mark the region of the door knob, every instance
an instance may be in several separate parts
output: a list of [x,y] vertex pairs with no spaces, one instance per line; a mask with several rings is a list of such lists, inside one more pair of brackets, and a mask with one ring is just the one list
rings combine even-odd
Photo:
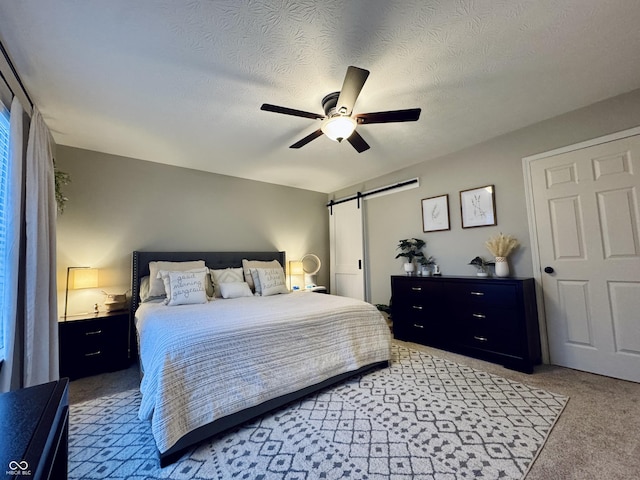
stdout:
[[554,273],[554,269],[552,267],[548,266],[544,268],[544,272],[548,274],[550,274]]

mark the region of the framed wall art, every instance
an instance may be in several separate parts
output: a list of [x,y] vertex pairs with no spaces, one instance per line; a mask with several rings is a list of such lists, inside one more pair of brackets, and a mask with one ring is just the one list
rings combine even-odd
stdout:
[[448,194],[422,199],[423,232],[428,232],[450,230],[449,209]]
[[462,228],[469,228],[496,225],[495,189],[494,185],[488,185],[486,186],[460,191],[461,218],[462,222]]

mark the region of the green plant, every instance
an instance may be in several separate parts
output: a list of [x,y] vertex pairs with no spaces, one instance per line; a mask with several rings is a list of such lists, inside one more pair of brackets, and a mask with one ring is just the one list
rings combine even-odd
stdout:
[[495,263],[486,261],[481,257],[479,256],[474,257],[469,263],[469,265],[473,265],[474,266],[481,272],[486,272],[488,271],[488,267],[491,266],[495,265]]
[[60,172],[54,162],[54,175],[55,197],[57,205],[57,210],[59,214],[63,213],[66,202],[69,199],[62,193],[62,187],[69,184],[71,180],[69,174],[61,171]]
[[401,250],[401,252],[397,254],[395,258],[405,257],[408,263],[412,262],[414,258],[420,258],[424,257],[424,253],[420,250],[426,245],[426,242],[420,239],[412,238],[400,240],[397,248]]
[[420,265],[427,266],[435,265],[435,259],[431,256],[427,257],[423,256],[417,259],[417,261]]
[[389,305],[383,304],[375,304],[376,308],[380,311],[386,313],[390,313],[391,311],[391,309]]

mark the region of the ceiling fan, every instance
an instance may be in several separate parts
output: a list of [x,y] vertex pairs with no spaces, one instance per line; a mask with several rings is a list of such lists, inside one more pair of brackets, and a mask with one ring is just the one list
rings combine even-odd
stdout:
[[352,111],[370,71],[353,66],[349,66],[347,70],[341,91],[328,94],[322,99],[322,105],[325,115],[318,114],[265,103],[261,106],[261,110],[307,118],[322,120],[322,124],[320,128],[293,144],[289,148],[300,148],[323,134],[335,141],[340,142],[345,139],[360,153],[371,148],[355,129],[357,125],[363,124],[418,121],[420,114],[421,108],[358,114],[352,115]]

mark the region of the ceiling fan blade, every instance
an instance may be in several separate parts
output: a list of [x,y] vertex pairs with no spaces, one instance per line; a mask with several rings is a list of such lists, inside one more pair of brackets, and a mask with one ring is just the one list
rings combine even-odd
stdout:
[[323,134],[322,130],[318,129],[297,142],[291,145],[289,148],[293,148],[297,149],[300,148]]
[[351,115],[353,108],[358,97],[370,72],[367,70],[353,66],[349,66],[346,73],[342,88],[340,92],[336,106],[336,112],[346,115]]
[[315,119],[323,119],[326,117],[323,115],[289,108],[264,103],[260,108],[261,110],[290,115],[295,116],[308,118]]
[[367,113],[354,115],[359,125],[360,124],[383,123],[417,121],[419,118],[421,112],[420,108],[390,111]]
[[360,153],[361,153],[369,149],[370,147],[364,139],[354,130],[351,136],[347,139],[350,144]]

